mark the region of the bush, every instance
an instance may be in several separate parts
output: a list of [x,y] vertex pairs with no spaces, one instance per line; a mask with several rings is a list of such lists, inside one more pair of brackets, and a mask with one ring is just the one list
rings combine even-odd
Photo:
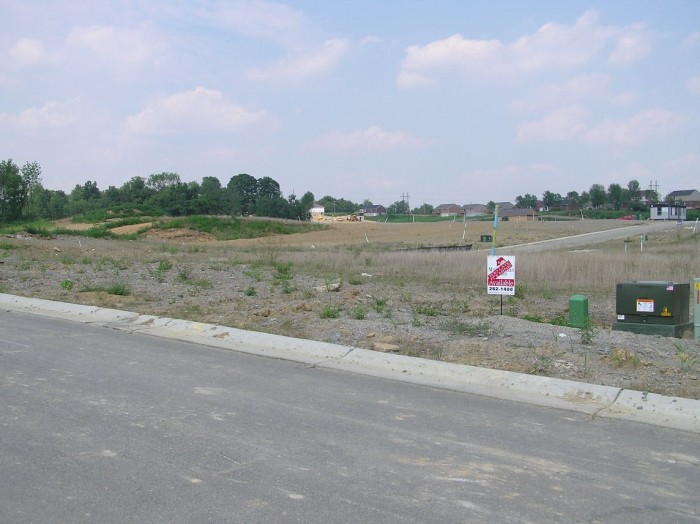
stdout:
[[338,318],[340,311],[338,307],[334,305],[325,305],[321,311],[320,318],[325,319],[331,319]]

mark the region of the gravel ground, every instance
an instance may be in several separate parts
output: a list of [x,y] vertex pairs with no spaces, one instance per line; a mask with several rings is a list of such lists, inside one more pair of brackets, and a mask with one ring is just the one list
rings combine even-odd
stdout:
[[229,253],[187,231],[169,232],[171,239],[155,238],[127,242],[63,236],[49,239],[20,234],[0,239],[0,292],[33,297],[109,307],[170,317],[188,319],[240,328],[490,368],[515,371],[690,398],[700,399],[700,341],[610,331],[615,312],[614,297],[596,298],[590,306],[595,328],[584,330],[524,320],[511,315],[526,311],[538,311],[548,318],[567,307],[559,301],[534,298],[517,301],[517,309],[509,305],[500,316],[494,297],[485,297],[482,290],[462,289],[458,297],[437,293],[419,285],[389,286],[375,281],[374,277],[360,274],[353,284],[329,282],[314,275],[295,273],[287,279],[275,273],[274,267],[231,262]]

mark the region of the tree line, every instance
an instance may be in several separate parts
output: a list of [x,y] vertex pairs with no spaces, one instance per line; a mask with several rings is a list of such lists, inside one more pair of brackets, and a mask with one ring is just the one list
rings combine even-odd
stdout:
[[637,180],[630,180],[624,189],[620,184],[614,183],[610,184],[607,189],[602,184],[593,184],[588,191],[584,191],[580,193],[573,191],[568,192],[564,198],[561,194],[545,191],[540,200],[533,194],[517,195],[515,203],[516,207],[523,208],[537,208],[539,201],[546,210],[554,210],[563,208],[583,210],[589,208],[598,209],[607,208],[617,210],[625,208],[635,211],[646,211],[648,202],[656,202],[660,199],[658,194],[654,189],[642,190]]
[[[36,162],[28,162],[20,167],[10,159],[0,162],[0,221],[9,222],[27,218],[58,219],[108,209],[138,207],[143,214],[178,216],[201,214],[243,216],[251,215],[302,220],[307,220],[312,206],[318,201],[329,214],[350,214],[373,204],[365,199],[361,204],[327,195],[315,202],[313,193],[307,191],[300,199],[293,193],[285,198],[278,182],[269,177],[256,178],[248,174],[238,174],[231,177],[224,187],[217,177],[207,176],[200,182],[183,182],[177,173],[167,172],[152,174],[147,177],[135,176],[119,187],[111,186],[101,191],[95,180],[77,184],[70,193],[43,188],[41,177],[41,166]],[[565,209],[574,210],[610,208],[616,210],[627,208],[633,211],[643,211],[647,209],[646,203],[658,201],[659,196],[654,190],[642,190],[638,181],[630,180],[625,188],[615,182],[606,188],[600,184],[594,184],[584,192],[569,191],[565,196],[549,191],[544,192],[541,199],[530,193],[516,196],[515,205],[521,208],[535,208],[541,206],[549,210]],[[432,214],[433,206],[425,204],[412,210],[404,199],[387,206],[387,214]],[[495,204],[489,201],[486,208],[492,213]]]
[[[144,214],[178,216],[201,214],[242,216],[252,215],[300,220],[306,220],[314,203],[314,193],[306,192],[300,199],[294,194],[284,197],[278,182],[269,177],[256,178],[248,174],[239,174],[231,177],[224,187],[217,177],[210,176],[204,177],[201,182],[183,182],[177,173],[165,172],[153,174],[147,177],[135,176],[119,187],[111,186],[101,191],[96,181],[89,180],[82,184],[77,184],[69,193],[59,190],[45,189],[42,184],[40,164],[33,162],[20,167],[10,159],[0,162],[0,219],[5,223],[29,218],[58,219],[102,210],[124,208],[137,208]],[[343,209],[351,207],[355,210],[356,205],[340,199],[339,203]],[[331,197],[323,197],[326,201],[335,200]]]

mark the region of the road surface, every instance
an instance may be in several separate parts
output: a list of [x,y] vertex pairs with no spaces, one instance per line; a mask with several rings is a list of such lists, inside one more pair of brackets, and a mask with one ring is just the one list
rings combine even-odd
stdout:
[[337,371],[23,313],[2,311],[0,321],[0,522],[169,522],[368,522],[398,523],[403,522],[700,522],[700,441],[697,434],[511,402]]
[[630,239],[635,241],[634,248],[639,248],[641,240],[640,235],[672,230],[684,226],[672,221],[650,221],[638,225],[624,226],[614,229],[587,233],[512,246],[505,246],[499,249],[499,254],[511,254],[528,253],[560,249],[569,249],[602,243],[612,240],[621,240]]

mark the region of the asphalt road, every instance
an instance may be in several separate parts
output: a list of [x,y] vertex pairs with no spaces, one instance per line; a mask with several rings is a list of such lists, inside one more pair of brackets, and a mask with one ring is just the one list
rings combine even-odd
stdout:
[[700,522],[700,441],[697,434],[504,401],[338,371],[27,314],[0,312],[0,523],[85,522],[441,522]]
[[518,245],[508,246],[499,249],[499,254],[507,254],[528,253],[560,249],[567,249],[607,242],[611,240],[622,240],[629,239],[634,241],[631,249],[640,249],[641,235],[663,231],[667,231],[686,226],[690,227],[694,223],[687,223],[679,225],[672,221],[649,221],[638,225],[625,226],[621,224],[620,228],[575,235]]

